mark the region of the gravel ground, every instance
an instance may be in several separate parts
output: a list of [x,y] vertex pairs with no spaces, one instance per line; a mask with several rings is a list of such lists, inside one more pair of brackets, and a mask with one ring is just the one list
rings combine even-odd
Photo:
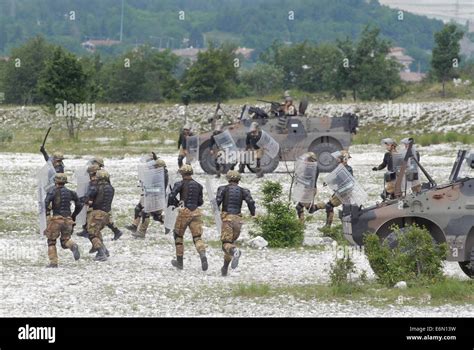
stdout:
[[[185,270],[177,272],[169,263],[174,253],[172,237],[164,235],[163,227],[152,222],[145,241],[133,239],[127,231],[118,242],[111,241],[112,233],[106,228],[103,234],[112,257],[105,263],[94,262],[88,252],[90,245],[87,239],[72,237],[81,247],[82,259],[74,262],[70,252],[59,249],[60,268],[52,270],[44,267],[47,263],[46,239],[38,234],[36,214],[36,197],[35,172],[44,162],[40,154],[0,154],[0,317],[11,316],[98,316],[277,316],[358,317],[362,316],[391,317],[443,317],[474,316],[472,305],[466,306],[445,305],[439,308],[427,305],[409,306],[396,304],[376,307],[364,302],[323,302],[316,300],[301,300],[286,296],[262,298],[232,298],[230,293],[239,283],[263,283],[271,285],[323,284],[328,282],[330,265],[338,251],[331,243],[318,248],[310,247],[298,249],[254,249],[244,246],[240,267],[227,278],[220,277],[222,253],[217,243],[218,236],[211,219],[205,219],[204,239],[210,241],[208,252],[210,268],[205,274],[200,269],[199,259],[188,235],[185,250]],[[139,157],[127,157],[104,160],[116,190],[114,205],[114,216],[119,228],[129,223],[139,195],[135,168]],[[377,201],[383,182],[383,172],[372,172],[370,168],[380,163],[384,150],[378,145],[352,147],[352,165],[357,179],[369,194],[369,204]],[[423,164],[437,181],[442,182],[448,177],[456,151],[462,145],[439,145],[420,149]],[[284,172],[285,166],[281,164],[276,173],[257,180],[252,174],[245,174],[241,184],[253,192],[258,206],[261,202],[259,188],[265,179],[280,181],[287,191],[290,179]],[[325,213],[317,213],[307,226],[305,240],[308,244],[321,234],[317,228],[323,226]],[[366,270],[370,278],[375,278],[363,253],[355,252],[354,257],[358,271]],[[445,263],[445,274],[462,279],[467,279],[456,263]],[[69,155],[65,163],[68,171],[84,164],[87,157],[80,158]],[[163,155],[171,175],[176,176],[177,167],[175,155]],[[246,241],[254,227],[249,221],[244,227],[241,240]],[[197,166],[195,178],[204,184],[206,174]],[[331,197],[329,191],[321,186],[319,196],[323,201]],[[204,210],[209,217],[209,204],[205,202]],[[226,180],[216,180],[215,187]]]

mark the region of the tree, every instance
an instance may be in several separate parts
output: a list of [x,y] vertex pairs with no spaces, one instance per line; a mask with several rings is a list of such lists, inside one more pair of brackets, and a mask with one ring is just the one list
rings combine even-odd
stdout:
[[246,70],[241,73],[240,78],[241,82],[250,88],[255,95],[264,96],[276,91],[282,90],[282,84],[284,73],[282,69],[273,65],[262,63],[258,63],[250,70]]
[[[56,110],[58,113],[58,106],[81,104],[87,102],[88,92],[88,78],[83,69],[82,65],[74,54],[67,52],[60,47],[56,47],[51,58],[46,61],[44,70],[41,73],[38,85],[38,90],[43,97],[47,107],[51,111]],[[62,115],[66,120],[70,138],[78,137],[78,133],[83,116],[69,111],[62,110]]]
[[206,52],[199,52],[197,60],[184,75],[183,80],[184,89],[190,92],[193,100],[198,101],[220,101],[229,98],[235,91],[237,83],[237,69],[234,65],[234,61],[235,57],[234,53],[235,47],[231,46],[222,46],[218,48],[211,44]]
[[458,76],[457,68],[458,68],[460,60],[460,41],[465,33],[459,30],[455,24],[448,24],[440,31],[435,33],[435,47],[433,47],[431,65],[433,74],[442,84],[442,96],[445,97],[445,82]]
[[5,69],[5,98],[7,103],[18,104],[23,104],[42,103],[41,97],[37,90],[37,84],[39,76],[45,66],[45,62],[51,55],[54,48],[41,37],[35,37],[19,47],[12,50],[9,61]]

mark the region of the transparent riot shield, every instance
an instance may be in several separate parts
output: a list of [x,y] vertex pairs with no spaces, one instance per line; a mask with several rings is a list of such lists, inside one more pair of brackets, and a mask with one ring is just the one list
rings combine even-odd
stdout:
[[349,172],[343,164],[339,164],[333,171],[326,176],[325,181],[331,189],[335,192],[335,194],[340,200],[344,204],[358,205],[362,205],[367,200],[368,196],[366,192],[362,188],[352,175]]
[[217,205],[215,191],[214,193],[213,184],[211,178],[207,177],[206,180],[206,190],[209,202],[210,202],[212,210],[216,225],[217,231],[219,235],[221,234],[222,224],[221,216],[220,215],[220,211]]
[[232,151],[236,152],[238,149],[234,140],[232,136],[229,131],[230,130],[225,130],[225,131],[216,135],[214,135],[214,139],[219,148],[219,149],[223,150],[227,152],[232,152]]
[[317,166],[317,162],[309,162],[302,159],[297,159],[295,163],[295,180],[293,189],[292,194],[292,198],[295,202],[308,203],[312,203],[316,194],[316,182]]
[[186,142],[186,152],[187,150],[186,158],[186,162],[189,164],[194,162],[199,161],[199,135],[194,135],[192,136],[188,136]]
[[47,226],[46,212],[45,201],[48,191],[54,187],[54,179],[56,172],[53,166],[51,161],[48,161],[42,168],[38,170],[37,175],[38,197],[38,214],[39,218],[40,234],[43,234]]
[[279,151],[280,147],[277,141],[271,137],[268,133],[263,130],[261,132],[261,136],[257,143],[258,146],[264,149],[265,153],[267,153],[272,159],[278,156]]
[[175,225],[177,218],[179,207],[172,206],[168,206],[165,211],[165,217],[164,222],[165,230],[165,234],[167,234],[173,230],[174,230]]
[[[77,186],[76,191],[79,198],[84,197],[87,193],[89,189],[90,179],[89,175],[87,171],[87,166],[83,166],[85,167],[80,167],[76,169],[74,175],[76,182]],[[86,223],[87,211],[87,207],[85,204],[81,211],[76,218],[76,225],[81,226]]]
[[166,197],[165,193],[164,168],[149,168],[147,164],[144,165],[139,165],[139,177],[142,184],[143,191],[144,197],[144,211],[147,213],[154,212],[165,208],[165,201]]
[[401,152],[403,153],[392,153],[392,159],[393,167],[393,171],[397,172],[399,171],[404,160],[404,159],[406,152]]

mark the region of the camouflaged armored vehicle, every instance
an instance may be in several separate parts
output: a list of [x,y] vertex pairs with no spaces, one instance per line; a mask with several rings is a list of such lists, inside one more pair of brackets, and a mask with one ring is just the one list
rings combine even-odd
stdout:
[[[280,146],[279,154],[275,158],[264,157],[261,162],[261,167],[264,173],[271,173],[276,169],[280,161],[293,161],[305,152],[312,151],[318,155],[318,165],[320,172],[330,172],[338,165],[331,155],[333,152],[344,149],[348,149],[352,140],[352,135],[356,133],[358,125],[358,118],[355,114],[346,113],[338,117],[311,117],[305,115],[308,102],[302,101],[298,109],[298,116],[285,116],[278,111],[279,103],[272,102],[272,107],[269,113],[260,108],[244,106],[238,122],[226,126],[222,129],[229,131],[239,149],[245,149],[246,134],[252,122],[258,122],[261,128],[277,141]],[[215,174],[215,164],[213,158],[210,154],[209,143],[213,131],[199,135],[199,159],[202,169],[209,174]],[[250,164],[246,167],[251,171],[255,171]]]
[[344,205],[343,210],[340,214],[343,224],[344,235],[352,244],[363,245],[363,238],[366,233],[375,233],[382,239],[388,241],[389,245],[396,244],[396,237],[390,228],[394,225],[403,228],[415,223],[419,226],[427,228],[435,241],[439,243],[446,242],[449,248],[448,261],[457,261],[464,272],[474,279],[474,178],[470,176],[459,177],[460,171],[464,168],[468,175],[470,169],[474,169],[474,151],[466,158],[467,151],[459,151],[448,182],[442,185],[437,185],[420,165],[420,168],[428,179],[429,183],[423,184],[421,193],[415,194],[403,195],[396,199],[389,200],[367,208],[354,205]]

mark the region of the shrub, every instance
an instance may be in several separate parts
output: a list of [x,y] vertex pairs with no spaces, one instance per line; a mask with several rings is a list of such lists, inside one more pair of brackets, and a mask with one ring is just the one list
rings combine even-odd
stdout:
[[387,286],[391,286],[400,281],[420,282],[424,283],[438,281],[443,279],[443,275],[442,266],[447,254],[447,246],[445,243],[441,244],[436,244],[433,240],[428,230],[415,225],[402,229],[395,226],[392,228],[398,244],[392,250],[388,245],[387,240],[381,241],[376,234],[368,234],[365,238],[365,251],[372,269],[377,276],[380,282]]
[[331,286],[337,286],[349,283],[350,281],[350,274],[356,272],[354,263],[347,253],[344,257],[339,259],[337,258],[334,264],[331,264],[330,275]]
[[329,237],[331,238],[340,244],[346,245],[347,241],[344,237],[342,226],[341,224],[333,226],[329,227],[322,227],[320,230],[323,234],[324,237]]
[[446,142],[452,143],[453,142],[457,142],[458,140],[459,134],[456,133],[451,131],[451,132],[446,133],[445,138]]
[[257,218],[256,222],[260,230],[261,235],[268,243],[269,247],[292,247],[301,246],[304,238],[304,225],[298,220],[290,203],[282,199],[282,186],[279,182],[265,181],[262,191],[263,195],[263,205],[266,210],[266,214]]
[[2,143],[11,142],[13,139],[13,135],[11,131],[7,130],[0,130],[0,143]]

